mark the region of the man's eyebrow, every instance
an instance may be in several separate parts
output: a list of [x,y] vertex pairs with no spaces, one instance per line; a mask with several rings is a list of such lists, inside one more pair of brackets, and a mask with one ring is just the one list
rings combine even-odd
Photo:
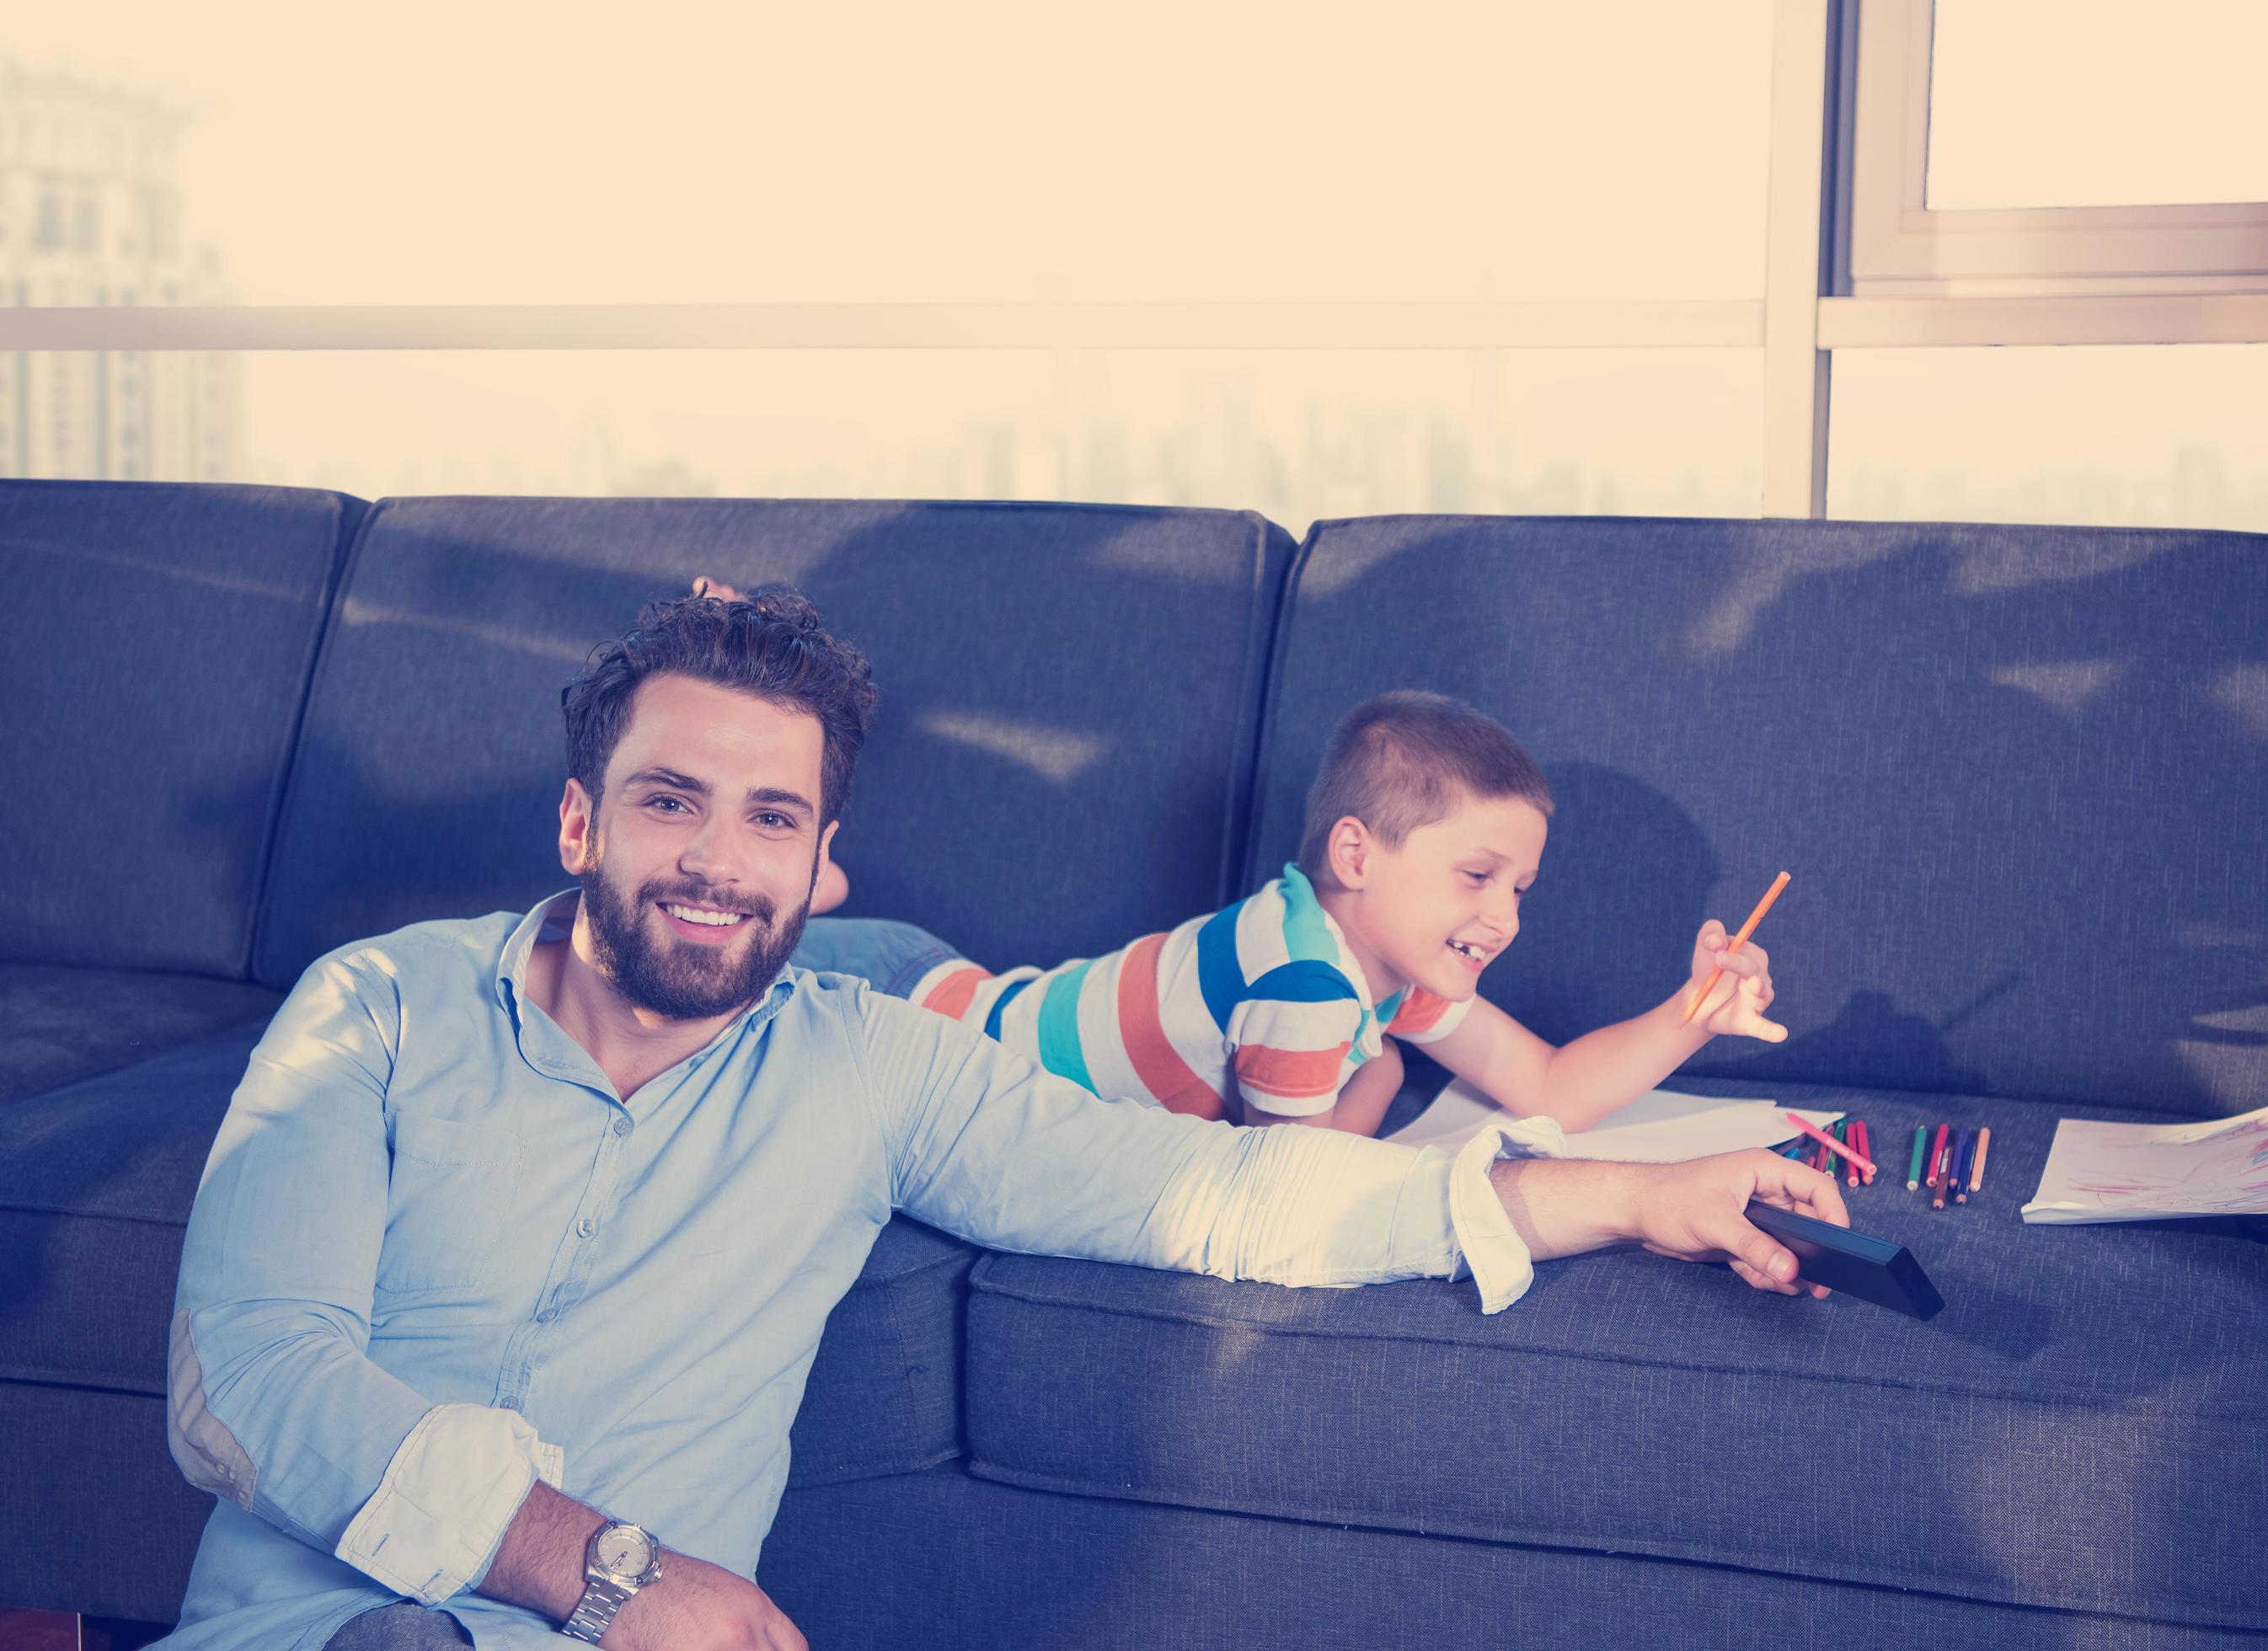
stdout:
[[649,766],[629,775],[622,783],[626,786],[644,782],[658,783],[703,796],[709,795],[712,789],[707,781],[659,766]]
[[796,808],[807,814],[815,813],[815,806],[800,794],[784,789],[767,787],[752,787],[746,791],[746,799],[749,803]]

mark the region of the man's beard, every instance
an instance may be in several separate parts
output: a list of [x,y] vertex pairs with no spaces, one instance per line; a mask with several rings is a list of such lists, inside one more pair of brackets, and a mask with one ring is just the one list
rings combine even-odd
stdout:
[[[639,1008],[679,1022],[714,1019],[747,1006],[773,982],[801,937],[809,912],[810,894],[784,921],[775,924],[776,905],[764,896],[727,898],[695,882],[658,877],[643,885],[634,900],[625,899],[604,873],[602,857],[596,854],[580,878],[597,965],[621,994]],[[755,931],[747,937],[712,948],[672,936],[657,936],[647,928],[645,914],[663,900],[747,912],[742,921]]]

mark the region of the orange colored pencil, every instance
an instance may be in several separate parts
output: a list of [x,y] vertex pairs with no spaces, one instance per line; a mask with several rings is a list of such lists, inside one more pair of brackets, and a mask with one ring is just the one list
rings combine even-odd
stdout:
[[[1727,954],[1738,950],[1749,938],[1759,922],[1790,881],[1790,873],[1782,870],[1727,947]],[[1682,1018],[1682,1024],[1690,1024],[1700,1006],[1725,972],[1720,965],[1714,968],[1690,1003]]]

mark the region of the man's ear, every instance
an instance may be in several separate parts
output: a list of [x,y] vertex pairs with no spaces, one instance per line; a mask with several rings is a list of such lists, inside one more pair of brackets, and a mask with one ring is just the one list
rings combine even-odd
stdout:
[[1326,862],[1333,877],[1344,887],[1354,891],[1365,885],[1376,843],[1365,824],[1358,817],[1344,816],[1334,824],[1327,839]]
[[576,779],[568,779],[559,808],[560,819],[559,848],[562,867],[571,875],[580,878],[589,863],[595,835],[595,803]]
[[814,887],[820,871],[823,870],[831,857],[831,844],[839,828],[840,823],[839,819],[828,823],[823,830],[814,862]]

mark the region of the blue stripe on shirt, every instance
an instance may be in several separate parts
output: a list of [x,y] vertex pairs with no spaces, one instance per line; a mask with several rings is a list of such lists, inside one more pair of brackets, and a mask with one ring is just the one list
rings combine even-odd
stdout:
[[1078,1031],[1079,997],[1093,960],[1089,959],[1056,975],[1049,982],[1039,1009],[1037,1024],[1037,1053],[1041,1064],[1049,1071],[1069,1079],[1091,1090],[1096,1089],[1085,1060]]
[[1328,921],[1310,882],[1295,862],[1286,862],[1281,877],[1281,896],[1285,908],[1284,936],[1288,956],[1293,959],[1336,960],[1340,950],[1330,932]]
[[1219,1031],[1225,1036],[1234,1009],[1246,994],[1237,946],[1237,925],[1244,903],[1241,901],[1217,913],[1204,922],[1197,933],[1196,946],[1200,993]]
[[1334,964],[1304,958],[1278,966],[1260,976],[1242,994],[1248,998],[1291,1002],[1322,1002],[1358,999],[1358,993],[1343,971]]
[[1027,977],[1012,983],[1004,989],[993,1003],[985,1021],[984,1029],[985,1036],[999,1040],[1002,1015],[1007,1004],[1031,984],[1032,977]]

